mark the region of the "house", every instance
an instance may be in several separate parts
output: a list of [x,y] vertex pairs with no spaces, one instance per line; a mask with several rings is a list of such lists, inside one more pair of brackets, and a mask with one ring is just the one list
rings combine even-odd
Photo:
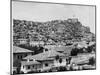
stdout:
[[31,41],[29,42],[30,46],[35,46],[42,45],[43,47],[44,43],[43,41]]
[[69,56],[72,50],[73,46],[74,45],[68,46],[61,46],[51,45],[47,45],[43,47],[49,50],[53,50],[58,52],[63,53],[68,56],[68,54]]
[[[38,71],[41,67],[40,63],[41,65],[41,63],[37,61],[33,60],[28,60],[30,61],[22,61],[21,64],[21,71],[25,73],[32,71],[36,71],[38,68]],[[30,65],[31,65],[31,66],[30,67]]]
[[76,56],[73,56],[71,60],[70,64],[74,70],[77,69],[75,70],[82,69],[83,67],[86,68],[85,65],[90,66],[89,63],[89,59],[93,57],[94,59],[95,57],[95,53],[81,53]]
[[55,45],[47,45],[43,46],[44,48],[50,50],[54,48],[55,47],[57,46]]
[[74,23],[78,22],[78,18],[70,18],[67,20],[70,24],[71,22]]
[[76,42],[72,44],[78,48],[87,48],[88,45],[87,44],[85,41],[80,41],[82,42]]
[[71,52],[73,48],[73,45],[69,46],[58,46],[55,45],[51,46],[46,46],[45,48],[49,50],[47,51],[51,50],[58,51],[56,52],[63,53],[65,55],[66,59],[66,63],[68,63],[69,64],[71,59],[70,56],[71,56]]
[[19,38],[21,39],[16,39],[12,40],[18,45],[25,44],[27,44],[27,42],[28,40],[24,38]]
[[18,39],[20,45],[21,44],[27,44],[27,39],[25,39],[21,38],[23,39]]
[[[30,71],[37,71],[35,70],[42,72],[50,70],[53,66],[54,67],[66,66],[66,58],[64,54],[62,53],[56,52],[58,51],[56,51],[52,50],[48,51],[34,55],[30,56],[30,55],[24,58],[23,57],[24,62],[24,64],[22,60],[21,65],[21,72],[22,70],[25,74],[26,73]],[[28,64],[28,68],[27,70],[27,66]]]
[[71,54],[71,52],[73,48],[72,44],[71,46],[66,46],[66,50],[63,51],[65,52],[63,52],[66,56],[70,56]]
[[34,52],[30,50],[22,48],[15,46],[13,46],[13,61],[16,60],[20,60],[25,57],[29,55],[32,55]]
[[13,46],[13,72],[16,72],[19,67],[20,69],[20,63],[22,59],[23,58],[29,55],[35,54],[34,53],[34,52],[27,49],[22,48],[15,46]]

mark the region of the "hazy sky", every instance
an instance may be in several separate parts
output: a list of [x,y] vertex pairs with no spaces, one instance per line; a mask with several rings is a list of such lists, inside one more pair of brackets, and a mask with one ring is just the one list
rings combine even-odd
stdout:
[[12,4],[12,18],[15,19],[25,20],[32,21],[39,21],[43,22],[53,20],[58,20],[56,19],[60,20],[59,19],[63,20],[67,20],[69,18],[74,18],[72,17],[78,18],[81,23],[86,26],[89,26],[91,30],[91,32],[95,33],[95,7],[93,6],[84,6],[74,5],[70,5],[54,4],[41,3],[31,2],[21,2],[13,1]]

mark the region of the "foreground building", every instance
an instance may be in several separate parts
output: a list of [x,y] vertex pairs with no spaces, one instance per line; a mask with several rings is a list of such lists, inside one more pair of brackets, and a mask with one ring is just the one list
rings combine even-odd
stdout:
[[20,60],[25,57],[29,55],[32,55],[34,52],[30,50],[22,48],[15,46],[13,46],[13,61],[16,60]]
[[66,66],[66,64],[68,60],[66,62],[66,56],[62,53],[60,53],[56,51],[51,50],[49,51],[45,51],[47,52],[40,53],[36,55],[30,56],[28,56],[23,59],[24,61],[21,62],[21,71],[25,72],[23,73],[28,73],[30,71],[34,71],[38,70],[36,71],[43,72],[48,71],[52,68],[55,67]]
[[22,48],[15,46],[13,46],[13,71],[16,71],[19,66],[20,68],[20,63],[23,58],[29,55],[35,54],[34,53],[34,52],[27,49]]
[[[89,64],[91,60],[91,58],[93,58],[92,61],[94,61],[95,57],[95,52],[84,52],[84,51],[84,47],[87,46],[87,47],[90,46],[94,45],[96,43],[92,42],[88,44],[89,45],[79,42],[78,41],[77,49],[79,49],[79,51],[81,52],[79,53],[78,54],[73,56],[72,54],[71,56],[71,53],[76,46],[72,45],[68,46],[52,46],[52,47],[47,45],[43,50],[43,52],[38,54],[33,54],[35,55],[31,54],[34,52],[31,52],[27,50],[26,49],[27,53],[27,56],[23,56],[21,59],[20,73],[21,72],[26,73],[30,73],[30,72],[34,73],[39,72],[50,72],[54,70],[52,69],[56,69],[53,71],[60,71],[58,70],[62,67],[65,68],[66,72],[68,70],[76,70],[89,69],[93,69],[91,68],[95,69],[95,65],[93,65]],[[26,51],[23,48],[22,51],[18,48],[16,48],[22,52],[23,50]],[[82,53],[80,50],[81,50],[83,51]],[[79,48],[83,48],[83,49],[80,49]],[[25,53],[22,54],[25,55]]]

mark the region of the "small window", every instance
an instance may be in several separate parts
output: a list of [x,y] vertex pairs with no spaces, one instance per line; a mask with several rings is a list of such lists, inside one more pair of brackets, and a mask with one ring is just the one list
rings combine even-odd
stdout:
[[22,59],[24,57],[22,55],[18,55],[17,57],[18,59]]
[[24,69],[24,66],[23,67]]
[[17,56],[17,59],[19,59],[19,56]]
[[68,59],[65,60],[68,61]]
[[27,66],[27,69],[30,69],[30,66]]
[[20,58],[22,59],[23,57],[21,54]]
[[34,68],[34,64],[32,67]]
[[33,61],[33,59],[28,60],[31,61]]
[[62,63],[62,59],[60,57],[59,62],[60,63]]
[[45,49],[45,51],[48,51],[48,49]]
[[27,54],[25,54],[25,56],[26,58]]
[[31,54],[34,55],[34,53]]
[[18,54],[17,58],[20,59],[20,56]]
[[48,64],[48,63],[46,63],[45,65],[47,68]]

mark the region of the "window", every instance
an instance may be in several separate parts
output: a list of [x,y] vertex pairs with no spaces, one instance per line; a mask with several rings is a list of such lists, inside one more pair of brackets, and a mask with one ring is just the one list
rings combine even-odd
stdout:
[[66,64],[69,64],[69,61],[67,57],[66,62]]
[[62,63],[62,59],[60,57],[59,62],[60,63]]
[[68,57],[66,60],[67,63],[68,59]]
[[27,56],[27,54],[24,55]]
[[22,59],[23,57],[21,54],[20,58]]
[[48,64],[48,63],[46,63],[45,65],[47,68]]
[[19,55],[17,57],[19,60]]
[[45,51],[48,51],[48,49],[45,49]]
[[34,53],[31,54],[34,55]]
[[19,54],[17,57],[19,60],[21,58]]
[[30,66],[27,66],[27,69],[30,69]]
[[23,67],[24,69],[24,66]]
[[17,57],[18,59],[22,59],[24,57],[22,55],[18,55]]
[[32,67],[34,68],[34,64]]
[[29,61],[33,61],[33,59],[29,59]]

